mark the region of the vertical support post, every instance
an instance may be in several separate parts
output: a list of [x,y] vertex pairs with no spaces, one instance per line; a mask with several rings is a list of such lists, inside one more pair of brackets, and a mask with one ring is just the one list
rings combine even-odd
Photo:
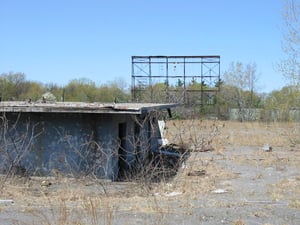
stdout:
[[200,110],[202,114],[203,111],[203,106],[204,102],[203,98],[204,100],[203,85],[203,75],[204,77],[203,70],[203,58],[201,58],[201,71],[200,75],[201,73],[200,78],[201,83],[200,86],[200,96],[201,94],[200,98],[201,96],[200,103]]
[[131,97],[133,98],[131,98],[133,102],[136,102],[137,101],[136,94],[137,89],[136,91],[135,79],[134,64],[135,63],[134,60],[134,56],[132,56],[131,59],[131,75],[132,79],[131,88]]
[[168,57],[166,57],[166,63],[165,61],[166,67],[166,101],[168,102],[170,101],[169,94],[169,74],[168,67],[169,69],[168,64],[169,64]]
[[152,67],[151,62],[151,56],[149,56],[148,60],[148,64],[149,68],[148,69],[149,79],[150,95],[151,102],[153,102],[153,93],[152,78],[152,74],[151,65]]
[[186,59],[184,56],[183,61],[183,84],[184,88],[183,93],[184,97],[183,95],[183,103],[186,104],[187,104],[186,95]]

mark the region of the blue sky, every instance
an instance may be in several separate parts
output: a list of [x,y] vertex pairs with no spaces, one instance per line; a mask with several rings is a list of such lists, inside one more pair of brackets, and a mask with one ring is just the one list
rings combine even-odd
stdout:
[[258,86],[259,92],[268,92],[280,88],[286,84],[280,73],[276,69],[276,65],[283,56],[281,48],[282,35],[280,31],[281,21],[282,0],[187,0],[113,0],[107,1],[95,0],[0,0],[0,73],[15,72],[24,72],[28,80],[65,85],[72,79],[87,78],[101,84],[121,79],[130,85],[131,81],[131,55],[221,55],[221,72],[228,70],[230,62],[256,63],[259,80]]

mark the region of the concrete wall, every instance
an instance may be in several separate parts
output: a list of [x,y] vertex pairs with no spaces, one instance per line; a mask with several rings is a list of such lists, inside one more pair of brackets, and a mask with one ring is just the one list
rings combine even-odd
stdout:
[[[126,140],[122,141],[122,153],[128,168],[135,163],[137,150],[136,145],[137,140],[139,140],[139,149],[146,152],[153,148],[157,148],[157,140],[155,143],[156,132],[151,131],[151,124],[147,117],[141,118],[135,115],[117,114],[46,113],[6,113],[2,118],[2,124],[0,132],[0,142],[1,146],[0,153],[0,169],[2,173],[11,172],[12,169],[26,171],[26,173],[38,175],[53,175],[57,173],[71,174],[75,176],[85,175],[93,173],[99,177],[114,179],[118,176],[120,164],[120,135],[126,136]],[[125,133],[120,133],[119,129],[122,123],[125,128]],[[138,119],[140,121],[140,125],[135,124]]]

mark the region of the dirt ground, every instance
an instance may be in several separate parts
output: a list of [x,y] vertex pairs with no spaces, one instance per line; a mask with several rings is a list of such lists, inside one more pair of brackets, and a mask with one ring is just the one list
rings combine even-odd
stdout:
[[181,166],[176,176],[171,180],[154,184],[138,179],[134,182],[113,182],[88,178],[77,179],[58,176],[47,178],[32,177],[28,178],[19,178],[15,177],[1,182],[0,207],[0,224],[43,224],[52,225],[75,224],[79,225],[96,224],[191,224],[205,224],[209,225],[220,224],[249,225],[253,224],[274,225],[293,225],[300,224],[300,123],[243,123],[235,122],[191,120],[187,121],[171,121],[167,122],[166,136],[170,142],[185,146],[191,150],[190,156]]

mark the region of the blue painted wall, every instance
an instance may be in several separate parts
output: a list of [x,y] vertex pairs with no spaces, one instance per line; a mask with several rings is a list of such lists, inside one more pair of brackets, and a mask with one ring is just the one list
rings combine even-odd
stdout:
[[[68,174],[74,176],[83,176],[92,174],[103,178],[116,179],[119,171],[119,123],[126,123],[126,141],[124,146],[126,150],[126,160],[129,169],[136,161],[137,156],[145,157],[150,150],[157,147],[157,131],[153,131],[153,125],[148,120],[147,117],[139,118],[139,116],[127,114],[104,114],[60,113],[4,113],[1,118],[0,142],[1,146],[0,153],[0,169],[2,173],[15,172],[24,172],[30,175],[54,175],[58,173]],[[137,140],[139,144],[137,147]]]

